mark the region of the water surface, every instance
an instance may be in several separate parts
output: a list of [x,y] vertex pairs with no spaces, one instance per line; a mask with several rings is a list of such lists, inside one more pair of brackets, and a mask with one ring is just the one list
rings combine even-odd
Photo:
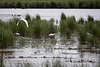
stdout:
[[[64,14],[68,17],[71,16],[75,16],[76,20],[77,20],[81,17],[85,19],[86,20],[88,16],[89,15],[93,16],[95,20],[100,20],[100,9],[0,9],[0,19],[4,20],[8,20],[14,17],[24,18],[26,14],[30,14],[32,18],[33,17],[35,17],[38,13],[42,19],[44,19],[51,20],[49,19],[54,18],[56,20],[60,20],[61,13],[66,13]],[[22,16],[19,16],[20,15]]]

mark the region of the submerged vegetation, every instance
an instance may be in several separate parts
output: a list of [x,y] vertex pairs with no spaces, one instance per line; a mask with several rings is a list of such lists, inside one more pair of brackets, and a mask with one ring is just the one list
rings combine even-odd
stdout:
[[4,1],[0,0],[0,8],[100,8],[100,1],[98,0],[87,0],[89,1],[85,0],[40,0],[42,1],[38,0],[28,0],[30,1],[24,0],[13,0],[15,1],[11,0],[10,1],[8,0],[2,0]]

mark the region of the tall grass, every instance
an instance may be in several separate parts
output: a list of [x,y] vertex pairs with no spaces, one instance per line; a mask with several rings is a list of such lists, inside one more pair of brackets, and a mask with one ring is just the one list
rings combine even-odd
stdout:
[[94,18],[93,17],[89,15],[88,18],[88,22],[94,22]]
[[78,22],[80,24],[84,24],[85,22],[83,18],[80,18]]
[[78,27],[78,25],[77,24],[74,16],[70,17],[67,17],[63,14],[65,13],[62,13],[61,18],[60,24],[60,28],[61,36],[66,35],[67,35],[67,38],[70,38],[72,33],[74,33],[74,31],[76,31]]
[[80,24],[80,29],[82,29],[78,31],[79,33],[80,43],[84,44],[88,43],[89,48],[90,47],[94,47],[98,48],[100,43],[100,30],[99,32],[100,26],[100,21],[97,22],[92,19],[94,18],[89,16],[87,22],[88,20],[88,22],[81,26]]
[[66,17],[64,14],[63,12],[61,16],[60,26],[60,30],[61,36],[66,36],[69,40],[72,34],[77,34],[78,31],[78,35],[80,44],[88,44],[86,45],[90,47],[94,47],[98,48],[100,43],[100,30],[99,32],[100,26],[100,21],[94,21],[94,18],[92,16],[88,16],[88,20],[86,21],[82,18],[79,19],[79,21],[76,21],[74,16],[70,17]]
[[26,19],[27,21],[31,21],[31,18],[29,14],[26,14],[25,20]]
[[18,32],[18,28],[17,23],[19,20],[18,18],[15,18],[10,21],[9,22],[9,26],[13,33],[13,34]]
[[36,22],[35,20],[32,30],[33,28],[33,33],[35,37],[40,38],[41,34],[41,29],[40,22],[42,21],[38,20]]
[[6,48],[7,46],[11,46],[14,40],[14,37],[11,30],[8,28],[7,29],[8,23],[6,26],[6,23],[0,21],[0,48]]
[[36,20],[41,20],[40,16],[38,15],[36,15]]
[[[28,36],[30,36],[30,37],[34,37],[34,38],[48,37],[49,34],[51,33],[55,33],[56,32],[56,27],[52,21],[49,22],[49,21],[46,20],[41,20],[41,17],[39,15],[36,15],[37,16],[28,22],[29,23],[29,27],[28,28],[25,27],[25,28],[23,27],[24,28],[24,32],[23,33],[27,34]],[[22,31],[22,28],[19,29]],[[27,30],[25,31],[25,29]],[[23,25],[24,26],[23,24],[21,26]],[[27,20],[28,20],[28,19]],[[27,32],[27,33],[26,33]]]
[[41,31],[41,33],[45,38],[48,37],[50,27],[49,29],[49,22],[47,21],[42,21],[41,26],[42,33]]
[[77,29],[77,24],[74,16],[73,16],[69,18],[68,17],[67,24],[68,28],[73,32]]
[[67,19],[65,14],[63,13],[61,13],[61,21],[66,21],[66,19]]
[[79,32],[79,38],[80,44],[85,44],[87,40],[87,33],[82,29],[80,29]]
[[32,27],[33,33],[35,37],[39,38],[43,36],[44,37],[49,37],[47,36],[51,33],[55,33],[56,32],[55,29],[56,28],[52,22],[50,22],[43,20],[38,20],[36,19],[33,24]]

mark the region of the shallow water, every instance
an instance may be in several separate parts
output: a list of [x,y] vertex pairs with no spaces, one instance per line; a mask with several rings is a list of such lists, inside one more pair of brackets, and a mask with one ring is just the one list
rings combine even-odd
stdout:
[[[100,67],[100,54],[98,53],[85,52],[81,52],[78,50],[79,42],[77,37],[75,36],[74,35],[70,41],[66,39],[64,41],[63,38],[58,37],[60,36],[60,33],[57,33],[54,40],[49,38],[45,39],[35,39],[24,37],[16,37],[17,39],[12,48],[3,49],[0,49],[0,63],[1,67]],[[5,21],[10,19],[14,17],[22,18],[26,17],[24,16],[29,13],[32,16],[30,17],[35,17],[37,13],[38,14],[40,15],[42,19],[46,19],[48,20],[52,18],[54,18],[56,20],[60,20],[60,16],[62,12],[66,14],[66,16],[75,16],[76,20],[77,20],[81,17],[82,17],[86,20],[88,15],[89,15],[93,16],[95,20],[99,19],[100,21],[100,9],[0,9],[0,19],[4,20]],[[25,42],[23,46],[21,42],[20,39],[23,39],[24,43]]]
[[[3,62],[0,62],[1,63],[4,65],[2,66],[9,67],[98,67],[100,66],[99,61],[100,63],[100,54],[93,53],[87,52],[81,52],[78,50],[73,48],[79,48],[78,47],[79,43],[77,38],[76,36],[72,37],[73,42],[71,44],[67,39],[65,43],[62,42],[62,38],[59,37],[59,34],[56,34],[55,39],[52,39],[48,38],[44,40],[45,39],[35,39],[24,37],[17,37],[17,39],[14,45],[16,46],[13,48],[4,49],[3,51],[14,51],[10,53],[0,53],[1,57],[0,61],[1,59]],[[25,41],[25,45],[23,46],[19,46],[21,45],[19,40],[21,39],[19,38],[23,38]],[[72,48],[75,50],[70,49]],[[2,51],[1,49],[0,51]]]
[[26,14],[30,14],[32,18],[33,17],[35,17],[38,13],[42,19],[50,20],[51,18],[55,18],[54,19],[59,21],[60,19],[61,13],[66,13],[64,14],[68,17],[71,16],[75,16],[76,20],[77,20],[81,17],[85,19],[86,20],[88,16],[89,15],[93,16],[95,20],[100,20],[100,9],[0,9],[0,19],[4,20],[8,20],[15,17],[22,18],[24,18]]

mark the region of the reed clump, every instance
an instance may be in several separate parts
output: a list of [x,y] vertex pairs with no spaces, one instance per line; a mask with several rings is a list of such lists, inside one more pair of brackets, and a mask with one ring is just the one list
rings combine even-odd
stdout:
[[18,32],[18,28],[17,23],[19,20],[18,18],[15,18],[9,21],[9,27],[12,31],[13,34]]
[[27,13],[25,18],[27,21],[31,21],[31,16],[28,14]]
[[77,24],[74,16],[70,17],[66,17],[64,13],[61,14],[60,29],[61,35],[62,36],[66,35],[68,39],[70,38],[72,33],[73,33],[77,30],[78,26]]
[[[84,24],[80,25],[80,29],[82,29],[82,31],[78,31],[79,33],[80,40],[83,40],[83,42],[80,41],[80,43],[86,44],[87,43],[87,46],[89,46],[89,47],[96,47],[96,48],[99,48],[99,44],[100,44],[100,31],[99,31],[99,28],[100,28],[100,21],[97,22],[97,21],[94,21],[94,18],[92,16],[88,16],[88,18],[86,22],[84,22]],[[84,34],[82,35],[82,34]],[[84,36],[82,37],[82,36]],[[86,22],[87,22],[87,23]],[[82,33],[81,32],[82,32]],[[81,33],[81,34],[80,33]],[[80,35],[81,35],[81,36]]]
[[[32,37],[34,37],[34,38],[48,37],[48,36],[50,33],[56,33],[56,27],[52,21],[49,22],[49,21],[46,20],[41,20],[41,17],[39,15],[36,15],[36,17],[32,19],[30,22],[28,22],[29,23],[29,27],[27,28],[28,29],[28,34],[30,34]],[[29,36],[29,35],[28,35]]]
[[14,36],[11,30],[8,28],[8,24],[4,22],[0,21],[0,48],[7,48],[8,46],[12,46],[12,44],[14,41]]

